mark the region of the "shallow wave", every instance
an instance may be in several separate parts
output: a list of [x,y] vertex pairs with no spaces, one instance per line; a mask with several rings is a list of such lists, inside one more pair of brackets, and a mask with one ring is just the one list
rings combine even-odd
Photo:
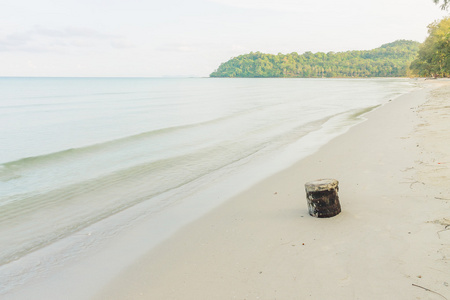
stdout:
[[66,149],[61,151],[36,156],[28,157],[13,161],[7,162],[0,164],[0,181],[6,181],[20,177],[19,172],[29,167],[34,167],[54,161],[58,161],[71,159],[88,154],[92,154],[97,153],[130,143],[142,140],[149,139],[166,134],[177,133],[175,132],[195,128],[204,127],[242,117],[255,111],[263,109],[269,109],[270,105],[263,108],[260,107],[244,110],[238,113],[202,122],[158,129],[104,142],[83,147]]
[[13,161],[4,163],[0,165],[0,180],[9,180],[8,171],[13,170],[17,171],[19,169],[40,164],[44,164],[54,160],[71,158],[88,153],[103,151],[110,147],[114,147],[132,141],[145,138],[151,138],[151,137],[180,130],[204,125],[218,120],[213,121],[179,126],[154,130],[114,140],[78,148],[73,148],[47,154],[32,157],[28,157]]

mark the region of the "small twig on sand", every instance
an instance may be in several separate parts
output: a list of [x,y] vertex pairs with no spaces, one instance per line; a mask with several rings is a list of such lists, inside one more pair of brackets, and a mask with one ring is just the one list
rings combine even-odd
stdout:
[[410,189],[412,189],[413,185],[417,183],[421,183],[421,184],[425,185],[425,183],[417,181],[413,182],[410,184]]
[[[406,183],[410,184],[410,189],[412,189],[414,184],[420,183],[419,184],[425,185],[425,184],[424,182],[416,181],[408,181],[406,182],[399,182],[402,184],[406,184]],[[409,179],[408,177],[407,179]]]
[[439,238],[440,240],[440,233],[446,231],[450,229],[450,227],[449,229],[450,225],[448,225],[444,227],[446,228],[437,232]]
[[425,290],[429,292],[431,292],[440,296],[447,300],[449,300],[446,297],[441,294],[436,292],[424,287],[414,284],[411,285]]
[[435,197],[435,199],[442,200],[450,200],[450,199],[447,198]]

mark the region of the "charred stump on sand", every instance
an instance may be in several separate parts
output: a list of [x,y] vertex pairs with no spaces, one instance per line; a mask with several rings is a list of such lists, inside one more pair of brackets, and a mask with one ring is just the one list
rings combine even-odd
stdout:
[[338,181],[334,179],[320,179],[315,181],[307,182],[305,185],[309,214],[314,217],[323,218],[333,217],[341,212],[341,209],[338,194]]

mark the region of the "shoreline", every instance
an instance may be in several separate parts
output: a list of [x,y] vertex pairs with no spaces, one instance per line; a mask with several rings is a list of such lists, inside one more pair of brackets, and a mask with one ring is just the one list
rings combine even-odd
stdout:
[[[301,299],[309,297],[313,299],[381,299],[406,299],[429,296],[429,291],[416,287],[421,286],[444,295],[449,295],[449,273],[446,269],[446,255],[450,256],[450,249],[441,245],[450,239],[444,231],[439,237],[436,232],[443,229],[449,205],[447,197],[443,182],[439,187],[420,180],[430,174],[430,170],[422,169],[418,161],[431,159],[420,145],[425,139],[434,139],[426,133],[417,131],[424,117],[418,116],[432,88],[428,87],[400,97],[366,115],[367,120],[353,127],[324,146],[317,152],[234,197],[197,220],[187,225],[138,260],[104,287],[93,299]],[[303,184],[307,181],[330,176],[340,181],[341,214],[331,219],[316,219],[308,215]]]
[[[360,179],[370,175],[376,181],[383,180],[382,171],[395,173],[389,169],[376,172],[367,169],[374,157],[379,161],[394,155],[398,161],[408,160],[410,166],[413,154],[403,157],[397,140],[386,149],[382,140],[384,132],[393,138],[384,118],[398,114],[398,119],[413,123],[414,130],[401,136],[400,142],[415,142],[401,147],[410,150],[424,162],[419,167],[429,167],[432,158],[443,162],[450,151],[429,134],[428,126],[423,125],[426,113],[435,118],[434,108],[447,106],[443,96],[440,103],[415,105],[411,111],[404,99],[400,105],[399,100],[414,94],[414,103],[424,103],[431,88],[449,83],[444,81],[421,82],[420,86],[427,86],[396,98],[361,116],[363,120],[329,140],[318,150],[295,161],[283,159],[273,166],[270,161],[264,161],[256,173],[242,172],[234,179],[255,182],[244,190],[240,185],[226,184],[225,188],[214,191],[201,190],[203,194],[215,200],[210,203],[196,202],[195,208],[178,205],[169,216],[183,226],[165,226],[163,215],[144,221],[145,225],[131,226],[122,233],[89,250],[85,254],[34,279],[23,283],[1,296],[7,299],[27,299],[31,298],[54,299],[64,296],[68,299],[254,299],[298,299],[292,294],[309,297],[293,287],[307,290],[314,285],[307,270],[302,269],[303,264],[311,268],[311,275],[353,265],[347,261],[328,261],[326,268],[322,268],[323,262],[315,266],[317,253],[313,253],[314,247],[334,259],[336,254],[323,249],[337,244],[342,254],[357,253],[357,247],[348,235],[355,234],[358,239],[366,240],[348,224],[357,224],[357,228],[363,227],[361,218],[370,216],[372,224],[377,220],[371,213],[374,204],[360,203],[358,196],[376,199],[377,190],[362,190]],[[340,181],[342,214],[330,219],[315,219],[308,215],[304,186],[304,182],[325,177],[334,177]],[[400,170],[405,178],[399,185],[421,193],[423,197],[428,197],[424,182],[434,175],[443,177],[433,196],[437,199],[450,199],[450,191],[445,185],[450,174],[442,174],[445,164],[438,164],[439,169],[419,169],[417,165]],[[94,227],[85,230],[75,237],[79,247],[86,247],[92,239],[91,232],[102,231]],[[447,221],[444,213],[440,219],[429,213],[428,225],[443,228]],[[341,234],[332,227],[334,223],[347,231],[343,240],[350,244],[346,249],[332,233]],[[27,258],[35,268],[45,269],[47,264],[36,255]],[[368,133],[381,140],[380,145],[375,146],[366,141]],[[430,154],[424,160],[420,152],[432,152],[439,148],[443,155]],[[317,138],[313,136],[304,142],[313,149]],[[407,198],[389,182],[389,191]],[[442,123],[440,139],[445,141],[446,124]],[[268,177],[261,175],[274,167],[277,171]],[[334,283],[335,277],[326,275],[322,281]],[[195,218],[189,217],[198,209],[203,212]],[[13,278],[17,276],[5,269],[4,275]],[[343,294],[342,298],[359,298],[353,294]],[[294,146],[287,153],[299,155]],[[357,263],[364,265],[365,261],[360,256]],[[146,209],[142,205],[131,211]],[[323,293],[315,298],[328,298]],[[389,161],[389,168],[398,163]],[[413,127],[402,123],[404,129]],[[55,256],[47,255],[51,261]],[[328,289],[325,285],[317,289]],[[367,122],[374,123],[366,127]],[[382,167],[376,164],[374,169]],[[225,199],[214,204],[220,198]],[[381,199],[386,203],[386,196]],[[63,246],[70,249],[69,244]]]

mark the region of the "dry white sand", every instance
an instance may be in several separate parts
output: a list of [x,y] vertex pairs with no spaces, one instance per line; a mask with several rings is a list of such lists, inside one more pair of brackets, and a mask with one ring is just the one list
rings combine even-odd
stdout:
[[[435,82],[426,88],[401,97],[370,113],[367,121],[352,128],[345,134],[335,139],[313,155],[285,170],[263,181],[180,230],[176,234],[140,259],[106,286],[96,299],[426,299],[450,299],[450,225],[450,197],[450,85],[446,82]],[[337,178],[340,182],[340,199],[343,213],[328,219],[317,219],[308,215],[304,187],[304,183],[319,178]]]

